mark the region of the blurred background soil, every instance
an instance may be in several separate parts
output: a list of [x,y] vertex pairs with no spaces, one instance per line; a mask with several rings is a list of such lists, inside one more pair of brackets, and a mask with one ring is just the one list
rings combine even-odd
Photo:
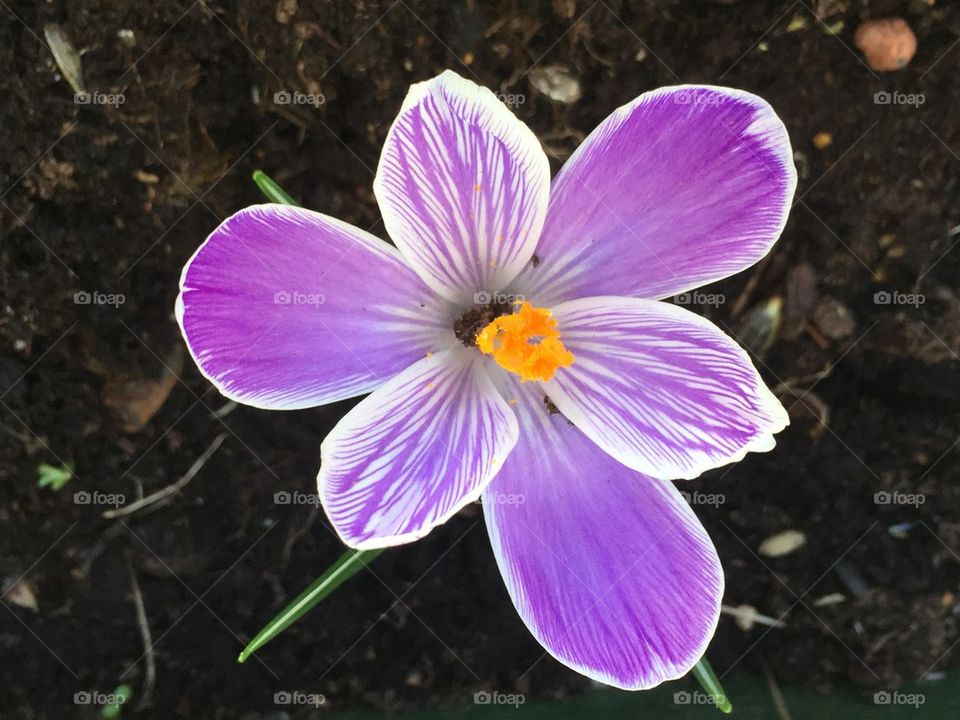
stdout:
[[[303,204],[384,235],[370,185],[383,140],[409,86],[448,67],[491,88],[539,135],[556,169],[601,119],[643,91],[677,82],[710,82],[758,92],[773,105],[791,132],[800,178],[796,204],[781,241],[761,265],[693,296],[694,307],[746,341],[794,419],[775,450],[684,485],[717,545],[727,573],[726,604],[751,607],[786,624],[778,629],[725,616],[709,654],[719,672],[735,667],[826,692],[848,679],[870,692],[921,678],[933,680],[954,661],[960,588],[959,382],[960,164],[960,7],[950,2],[809,2],[565,0],[483,2],[365,1],[4,0],[0,7],[0,522],[0,706],[4,717],[73,717],[96,710],[74,705],[74,693],[131,685],[142,716],[250,718],[277,711],[275,691],[324,693],[327,709],[462,704],[483,688],[547,698],[581,693],[590,683],[544,655],[516,615],[494,565],[478,506],[472,506],[420,543],[386,552],[326,603],[241,667],[235,656],[255,632],[342,551],[318,509],[275,493],[313,493],[321,438],[352,403],[281,414],[233,406],[208,385],[183,352],[172,310],[182,264],[222,218],[261,199],[249,175],[261,167]],[[873,72],[853,45],[854,30],[867,18],[903,16],[918,37],[917,57],[900,72]],[[181,492],[139,513],[104,519],[111,494],[129,503],[176,482],[222,436],[222,442]],[[50,50],[80,54],[83,86],[95,100],[79,104]],[[60,492],[36,485],[40,463],[74,466],[75,475]],[[876,102],[882,93],[922,96],[922,102]],[[784,531],[802,533],[802,544],[784,544]]]

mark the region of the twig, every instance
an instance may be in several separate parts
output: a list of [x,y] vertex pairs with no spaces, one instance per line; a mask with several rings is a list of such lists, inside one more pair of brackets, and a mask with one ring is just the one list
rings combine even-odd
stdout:
[[786,391],[792,392],[798,387],[804,385],[813,385],[830,376],[833,370],[834,365],[830,365],[823,370],[806,375],[793,378],[789,378],[778,385],[774,391],[775,394],[780,394]]
[[103,512],[102,517],[108,519],[125,517],[176,493],[189,483],[196,475],[224,441],[226,434],[221,432],[182,477],[175,482],[150,495],[123,507]]
[[133,566],[128,557],[127,564],[131,580],[131,585],[138,623],[145,652],[145,675],[140,700],[137,706],[137,712],[149,706],[156,677],[156,669],[152,637],[147,617],[142,594]]
[[238,407],[238,403],[234,401],[230,401],[212,413],[213,417],[218,419],[222,419],[228,415],[232,412]]
[[306,521],[299,529],[289,534],[283,549],[282,556],[284,567],[289,562],[290,556],[293,548],[298,541],[308,533],[318,514],[318,506],[314,504]]
[[763,671],[773,703],[775,707],[777,715],[780,720],[793,720],[782,693],[772,673],[765,662],[763,664]]
[[726,605],[721,605],[721,612],[727,614],[745,622],[752,623],[754,622],[776,628],[782,628],[786,627],[786,622],[758,613],[755,609],[742,606],[737,607]]
[[756,287],[773,254],[768,254],[758,265],[746,284],[743,290],[735,302],[731,310],[730,314],[732,318],[738,317],[743,311],[750,300]]

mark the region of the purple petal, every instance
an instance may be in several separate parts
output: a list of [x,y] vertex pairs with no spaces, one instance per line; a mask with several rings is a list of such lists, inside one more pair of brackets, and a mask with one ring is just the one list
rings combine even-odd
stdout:
[[699,521],[671,483],[640,475],[613,460],[559,415],[548,415],[534,385],[513,385],[523,437],[483,496],[484,510],[493,549],[508,591],[521,617],[538,641],[559,661],[593,679],[625,689],[645,689],[687,673],[704,652],[717,624],[724,577],[714,547]]
[[461,304],[471,303],[476,292],[502,290],[531,258],[541,230],[549,197],[549,164],[534,134],[503,105],[492,92],[448,71],[431,80],[413,85],[387,137],[374,186],[387,231],[421,277],[442,296]]
[[216,229],[183,268],[176,313],[189,349],[203,374],[225,395],[241,403],[269,409],[290,409],[316,406],[367,392],[429,352],[448,345],[452,321],[448,305],[429,290],[407,266],[396,249],[357,228],[317,213],[284,205],[258,205],[237,212]]
[[782,122],[763,99],[742,91],[710,86],[677,86],[646,93],[609,116],[572,155],[554,181],[548,215],[537,251],[538,267],[527,266],[514,284],[516,289],[544,304],[601,294],[661,299],[721,279],[748,267],[766,254],[784,227],[797,182],[789,139]]
[[383,385],[346,415],[322,443],[322,463],[318,479],[319,494],[333,526],[346,544],[366,550],[414,541],[476,499],[510,453],[519,436],[516,415],[495,390],[477,354],[463,347],[426,357]]
[[663,479],[692,478],[709,469],[742,459],[748,451],[768,451],[775,445],[773,435],[790,423],[784,408],[765,385],[744,350],[708,320],[673,304],[632,298],[600,297],[572,301],[553,308],[564,344],[576,358],[572,366],[560,369],[543,387],[558,409],[606,452],[630,468]]

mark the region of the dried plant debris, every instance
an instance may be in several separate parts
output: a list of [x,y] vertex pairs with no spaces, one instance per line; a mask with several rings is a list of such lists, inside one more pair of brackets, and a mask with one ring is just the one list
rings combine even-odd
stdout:
[[59,24],[50,23],[44,26],[44,35],[55,62],[63,77],[75,93],[83,95],[86,91],[83,79],[81,57],[66,32]]

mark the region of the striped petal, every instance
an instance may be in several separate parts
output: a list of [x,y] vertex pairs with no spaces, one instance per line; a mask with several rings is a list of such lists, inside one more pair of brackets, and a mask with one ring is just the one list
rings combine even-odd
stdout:
[[574,356],[573,366],[562,368],[543,387],[558,409],[606,452],[632,469],[663,479],[694,478],[706,470],[740,460],[747,452],[773,449],[773,436],[790,422],[783,407],[765,385],[744,350],[707,320],[673,304],[632,298],[600,297],[572,301],[553,308],[563,342]]
[[475,293],[501,291],[530,259],[540,235],[549,197],[549,164],[534,134],[503,105],[491,91],[448,71],[431,80],[413,85],[387,137],[374,185],[387,232],[423,279],[441,295],[464,306],[472,302]]
[[784,227],[796,185],[796,176],[789,139],[783,124],[765,100],[746,92],[711,86],[677,86],[647,92],[607,117],[575,152],[554,180],[548,216],[536,252],[538,263],[527,266],[515,284],[517,290],[545,304],[601,294],[661,299],[721,279],[749,267],[766,254]]
[[518,439],[516,415],[495,390],[478,355],[462,347],[424,358],[379,388],[344,417],[322,443],[322,463],[318,479],[319,494],[327,514],[344,543],[356,548],[372,549],[410,542],[422,537],[477,497],[501,466]]
[[522,436],[513,453],[483,495],[484,512],[493,550],[509,593],[523,621],[548,652],[564,664],[597,681],[625,689],[645,689],[686,674],[703,653],[716,628],[723,589],[723,575],[715,549],[699,521],[671,483],[637,474],[611,458],[559,415],[548,415],[535,386],[514,384]]
[[268,409],[293,409],[321,405],[368,392],[427,353],[451,345],[453,311],[407,267],[397,249],[357,228],[323,215],[295,207],[268,204],[246,208],[227,219],[213,232],[183,268],[176,312],[187,345],[202,373],[226,396],[242,403]]

